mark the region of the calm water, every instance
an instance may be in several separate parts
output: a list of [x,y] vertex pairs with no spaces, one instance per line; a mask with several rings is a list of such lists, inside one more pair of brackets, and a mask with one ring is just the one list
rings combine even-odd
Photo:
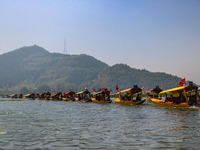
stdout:
[[200,149],[200,109],[193,108],[187,109],[179,109],[160,107],[155,106],[149,102],[145,102],[143,105],[137,106],[126,106],[118,105],[113,103],[109,104],[81,103],[77,102],[49,101],[29,100],[31,101],[0,101],[0,149],[71,149],[151,149]]

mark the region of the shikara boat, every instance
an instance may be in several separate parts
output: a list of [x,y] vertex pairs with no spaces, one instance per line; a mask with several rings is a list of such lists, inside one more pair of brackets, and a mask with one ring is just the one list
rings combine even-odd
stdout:
[[9,96],[11,97],[9,98],[18,98],[17,94],[13,94]]
[[62,101],[62,93],[60,92],[56,92],[58,93],[51,94],[50,99],[50,100],[55,101]]
[[148,99],[152,102],[157,105],[161,106],[178,107],[192,107],[190,106],[200,107],[200,105],[197,101],[198,93],[198,87],[192,84],[184,86],[183,86],[167,90],[160,92],[159,95],[165,95],[165,98],[161,99],[157,98],[154,98]]
[[[113,98],[115,102],[115,103],[119,104],[132,105],[137,105],[141,104],[145,102],[145,101],[146,100],[141,98],[142,88],[136,87],[138,86],[133,86],[135,87],[131,88],[121,91],[117,92],[116,95],[119,95],[119,98]],[[134,98],[133,95],[136,94],[138,95]]]
[[71,91],[67,93],[63,96],[62,100],[65,101],[75,101],[75,93],[72,91]]
[[[163,91],[161,87],[160,89],[159,86],[156,86],[156,88],[154,88],[146,92],[146,100],[148,101],[152,101],[150,100],[156,98],[159,99],[159,93]],[[160,100],[162,98],[161,96]]]
[[108,89],[104,89],[97,92],[94,92],[92,95],[91,100],[96,103],[111,103],[112,101],[110,98],[110,91]]
[[39,100],[50,100],[50,98],[52,94],[49,92],[45,93],[38,94],[40,93],[36,94],[36,99]]
[[88,90],[84,90],[86,91],[83,91],[76,93],[76,98],[74,98],[78,101],[83,102],[92,102],[91,98],[90,93]]
[[33,93],[28,94],[24,95],[24,99],[28,99],[35,100],[35,94]]

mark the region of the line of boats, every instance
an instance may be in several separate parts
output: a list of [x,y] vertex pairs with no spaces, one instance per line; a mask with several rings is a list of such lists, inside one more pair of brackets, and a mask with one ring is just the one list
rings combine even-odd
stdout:
[[[190,106],[200,107],[199,99],[200,97],[200,91],[197,86],[193,85],[193,83],[188,84],[190,85],[186,85],[163,91],[159,86],[150,90],[146,92],[146,97],[142,97],[142,92],[144,88],[140,88],[136,85],[133,86],[133,88],[126,89],[121,91],[119,91],[118,86],[117,84],[116,89],[118,91],[115,95],[115,98],[113,98],[114,102],[118,104],[131,105],[138,105],[143,104],[146,100],[160,106],[181,107],[192,107]],[[17,98],[17,94],[11,95],[10,98],[16,98],[35,99],[42,100],[63,101],[76,101],[85,102],[106,103],[111,103],[112,99],[110,97],[110,92],[112,91],[105,88],[101,88],[96,92],[95,88],[93,93],[89,92],[86,88],[84,91],[78,92],[76,93],[70,90],[70,92],[66,93],[59,92],[51,94],[50,92],[40,94],[32,93],[24,95],[20,94]]]

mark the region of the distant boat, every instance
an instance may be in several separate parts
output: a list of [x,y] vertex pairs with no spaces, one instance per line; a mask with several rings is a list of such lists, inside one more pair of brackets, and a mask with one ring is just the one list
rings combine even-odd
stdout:
[[75,92],[71,91],[67,93],[66,93],[64,97],[61,99],[64,101],[75,101]]
[[9,98],[18,98],[17,94],[13,94],[9,96],[11,97]]
[[83,102],[92,102],[91,98],[90,93],[88,90],[84,90],[86,91],[83,91],[76,93],[76,98],[74,98],[78,101]]
[[[137,87],[137,85],[136,85],[132,88],[126,89],[122,91],[117,92],[116,95],[119,95],[119,98],[113,98],[115,102],[115,103],[119,104],[132,105],[137,105],[141,104],[145,102],[145,99],[142,99],[141,96],[142,92],[142,88]],[[133,94],[137,94],[135,98],[134,99]]]
[[24,95],[25,100],[26,99],[30,99],[35,100],[35,94],[33,93],[28,94]]
[[112,101],[110,98],[110,91],[108,89],[102,88],[100,91],[96,92],[93,93],[91,99],[93,102],[98,103],[111,103]]
[[50,100],[55,101],[62,101],[62,93],[60,92],[55,93],[51,94],[50,99]]

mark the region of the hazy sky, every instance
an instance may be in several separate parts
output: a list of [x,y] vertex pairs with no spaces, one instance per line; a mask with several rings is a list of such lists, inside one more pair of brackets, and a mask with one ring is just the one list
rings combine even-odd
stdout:
[[66,41],[67,54],[86,54],[91,55],[111,65],[118,63],[124,63],[134,68],[145,69],[155,72],[164,72],[186,78],[186,80],[192,80],[200,85],[200,0],[0,0],[0,54],[25,46],[30,46],[35,44],[40,46],[51,52],[56,52],[63,53],[64,47],[64,37]]

